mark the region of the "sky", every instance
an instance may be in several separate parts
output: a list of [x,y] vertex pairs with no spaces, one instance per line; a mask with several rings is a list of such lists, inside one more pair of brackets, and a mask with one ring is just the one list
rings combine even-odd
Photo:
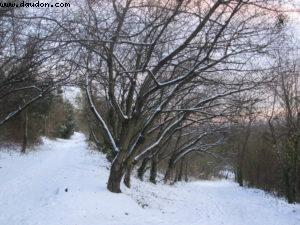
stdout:
[[292,29],[294,34],[300,39],[300,0],[294,0],[292,4],[286,7],[287,14],[288,14],[290,19],[291,29]]

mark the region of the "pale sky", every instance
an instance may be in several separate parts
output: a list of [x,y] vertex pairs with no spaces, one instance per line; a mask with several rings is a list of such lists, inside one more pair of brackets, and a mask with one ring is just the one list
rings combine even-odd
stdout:
[[291,6],[288,6],[287,9],[290,19],[291,27],[294,31],[295,35],[300,39],[300,0],[294,0]]

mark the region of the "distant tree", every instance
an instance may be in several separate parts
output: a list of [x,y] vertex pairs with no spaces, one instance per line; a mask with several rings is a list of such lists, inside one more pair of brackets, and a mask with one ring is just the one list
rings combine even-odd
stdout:
[[276,150],[278,159],[282,168],[285,186],[285,193],[288,200],[291,203],[295,202],[300,190],[298,180],[299,180],[300,152],[299,139],[300,141],[300,112],[299,103],[300,103],[298,87],[300,74],[299,70],[299,66],[295,60],[287,55],[283,58],[282,52],[278,56],[278,67],[274,71],[275,77],[276,75],[274,96],[273,109],[268,119],[269,126],[274,146]]
[[65,116],[63,123],[57,128],[57,131],[58,137],[66,139],[70,138],[73,134],[75,130],[75,118],[73,106],[70,102],[66,101],[67,102],[63,102],[63,109]]

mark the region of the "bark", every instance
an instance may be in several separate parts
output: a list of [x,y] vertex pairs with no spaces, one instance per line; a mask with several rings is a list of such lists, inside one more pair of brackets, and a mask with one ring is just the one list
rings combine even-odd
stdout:
[[151,168],[149,181],[152,183],[156,184],[157,170],[157,165],[158,161],[157,156],[154,156],[154,157],[151,162]]
[[131,186],[131,174],[133,169],[133,165],[131,165],[127,167],[124,179],[124,183],[129,189]]
[[[296,188],[297,192],[296,192],[299,196],[300,190],[300,176],[299,178],[300,172],[300,168],[299,163],[300,165],[300,160],[298,160],[297,173],[297,190]],[[300,201],[300,197],[299,197],[298,201]]]
[[181,159],[180,165],[178,173],[177,181],[182,181],[183,169],[183,167],[184,159]]
[[236,176],[237,174],[237,181],[239,185],[239,186],[243,187],[243,174],[242,165],[238,164],[237,171]]
[[45,116],[44,119],[44,134],[46,137],[48,133],[47,130],[47,116]]
[[28,138],[28,111],[27,108],[24,112],[24,129],[23,142],[22,146],[21,153],[24,153],[22,154],[26,153]]
[[144,158],[137,172],[138,173],[138,177],[142,182],[143,180],[143,178],[145,173],[147,169],[147,165],[149,161],[149,158],[145,158],[145,160]]
[[174,182],[172,183],[176,183],[178,181],[179,167],[177,166],[175,171]]
[[285,172],[285,182],[286,196],[289,204],[290,203],[294,203],[296,200],[296,196],[295,183],[294,183],[289,170]]
[[297,170],[297,166],[293,163],[292,164],[287,166],[284,172],[285,184],[285,186],[286,196],[289,203],[292,203],[296,202],[297,190],[297,173],[296,175]]
[[188,182],[188,158],[186,158],[185,163],[185,182]]
[[121,191],[120,186],[123,175],[123,169],[121,163],[116,160],[112,163],[112,165],[110,171],[110,173],[107,185],[107,189],[112,192],[115,193],[121,193]]
[[168,167],[165,174],[164,179],[164,183],[168,183],[170,182],[172,173],[174,169],[174,160],[171,158],[169,161]]
[[237,179],[239,186],[243,187],[244,174],[243,174],[245,158],[246,153],[248,145],[248,142],[251,134],[251,130],[252,126],[253,118],[249,117],[249,121],[246,128],[245,132],[244,136],[245,135],[244,139],[242,143],[242,146],[238,146],[238,150],[237,175]]

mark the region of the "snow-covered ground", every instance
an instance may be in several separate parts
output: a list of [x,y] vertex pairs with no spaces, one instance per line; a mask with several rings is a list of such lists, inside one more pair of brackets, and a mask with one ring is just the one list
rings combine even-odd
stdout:
[[244,189],[229,181],[205,181],[193,182],[186,184],[182,183],[172,186],[168,186],[160,184],[154,185],[133,179],[133,186],[130,190],[123,187],[123,194],[114,194],[107,191],[106,186],[109,165],[102,154],[89,151],[82,134],[76,133],[71,140],[59,140],[53,141],[45,139],[43,145],[39,147],[37,151],[22,156],[16,153],[0,153],[0,225],[145,225],[252,225],[300,225],[300,205],[288,205],[285,201],[274,198],[264,192],[254,189]]

